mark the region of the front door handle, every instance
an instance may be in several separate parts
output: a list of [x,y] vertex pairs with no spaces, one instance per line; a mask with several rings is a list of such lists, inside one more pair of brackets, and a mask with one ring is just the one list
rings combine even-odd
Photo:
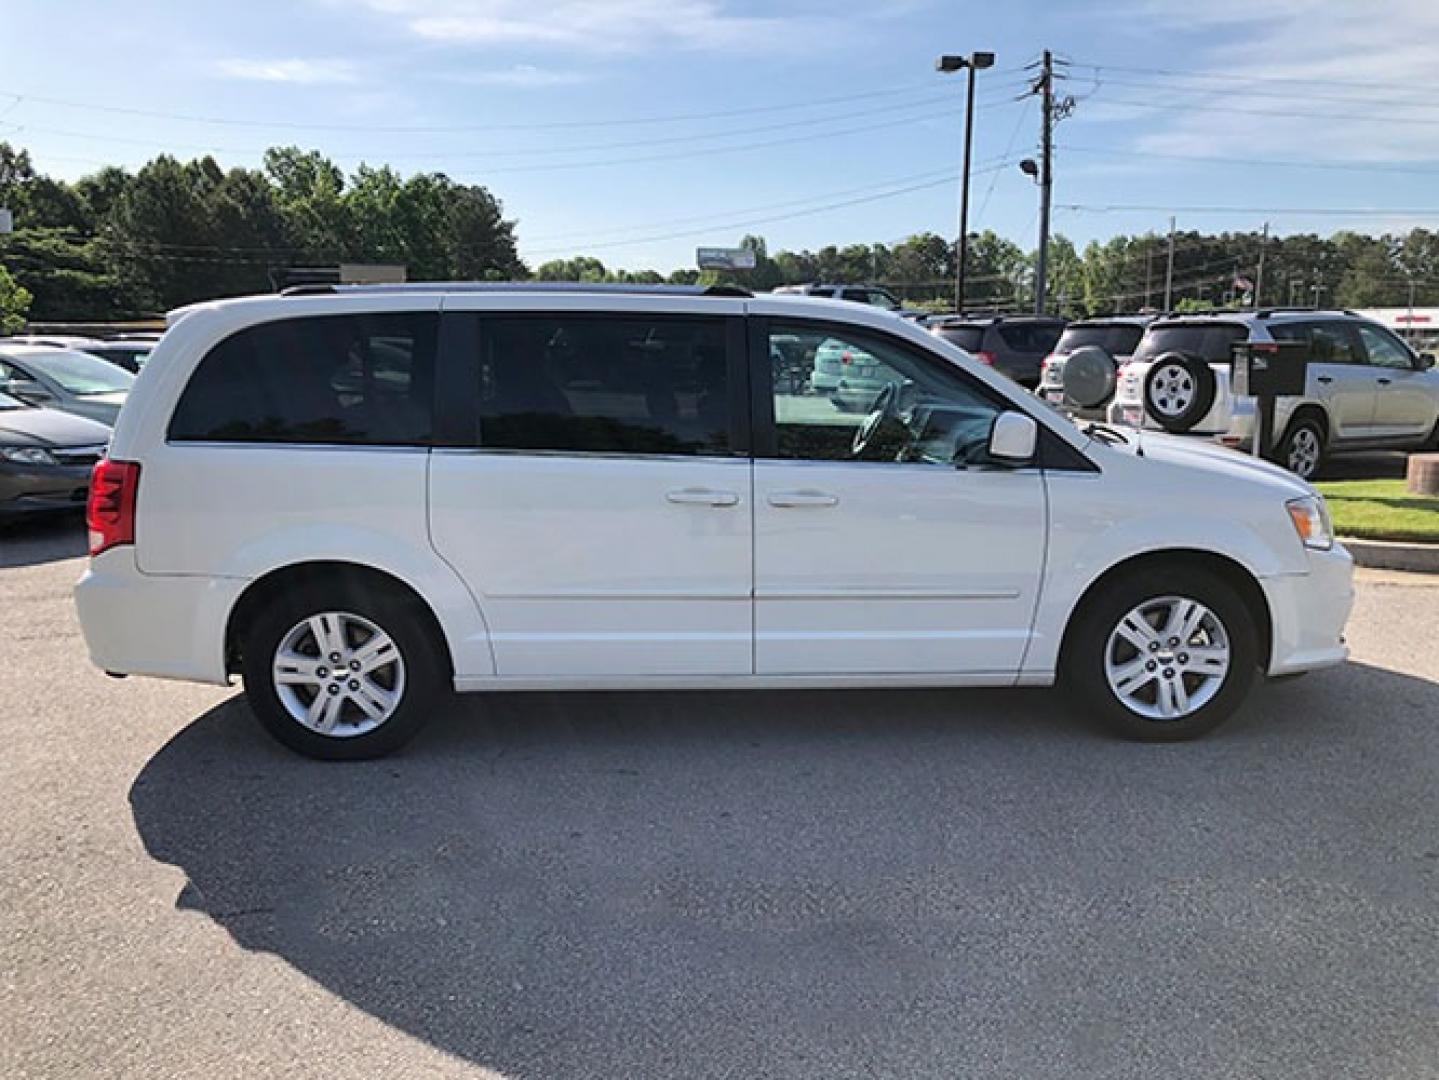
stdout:
[[668,502],[681,505],[695,505],[717,507],[728,507],[738,505],[739,495],[735,492],[698,488],[687,488],[667,492],[666,497]]
[[1333,377],[1325,375],[1321,375],[1316,378],[1319,383],[1327,385],[1333,382]]
[[804,490],[771,493],[766,499],[772,507],[783,508],[831,507],[838,504],[839,500],[836,495],[816,490]]
[[1391,385],[1392,379],[1388,377],[1379,377],[1377,380],[1378,384],[1382,386],[1386,386]]

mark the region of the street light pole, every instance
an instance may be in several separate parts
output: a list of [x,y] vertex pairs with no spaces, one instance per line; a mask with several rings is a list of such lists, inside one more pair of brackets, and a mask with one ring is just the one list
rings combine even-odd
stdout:
[[951,73],[963,69],[967,74],[965,120],[960,200],[959,233],[956,246],[955,310],[963,315],[967,266],[968,242],[968,215],[976,71],[993,66],[995,57],[991,52],[974,52],[967,56],[943,55],[936,61],[936,69],[942,73]]

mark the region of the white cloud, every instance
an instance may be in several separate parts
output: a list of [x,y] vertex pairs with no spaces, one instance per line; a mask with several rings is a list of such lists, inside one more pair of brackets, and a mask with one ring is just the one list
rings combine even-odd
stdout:
[[1186,81],[1115,72],[1115,79],[1152,80],[1164,93],[1116,84],[1100,90],[1093,102],[1122,99],[1176,102],[1174,112],[1147,111],[1151,131],[1135,141],[1137,150],[1181,154],[1253,155],[1333,162],[1389,162],[1439,159],[1439,113],[1428,90],[1434,71],[1433,42],[1439,38],[1439,4],[1431,0],[1387,0],[1381,6],[1362,0],[1217,0],[1195,7],[1191,0],[1147,0],[1142,9],[1149,17],[1191,27],[1197,22],[1222,42],[1208,52],[1187,53],[1181,60],[1156,55],[1141,66],[1225,73],[1225,81]]
[[545,6],[530,0],[362,0],[372,10],[399,18],[411,33],[429,41],[468,45],[522,45],[598,54],[630,53],[666,48],[713,50],[742,47],[751,50],[791,46],[799,33],[809,42],[835,25],[832,21],[784,16],[749,16],[729,13],[721,0],[561,0]]
[[230,78],[253,81],[310,85],[355,83],[359,75],[351,62],[337,59],[314,59],[292,58],[266,59],[233,58],[220,61],[218,66],[221,74]]
[[452,73],[442,76],[443,81],[467,85],[537,88],[573,85],[590,81],[591,76],[581,71],[543,68],[527,64],[519,64],[503,69]]

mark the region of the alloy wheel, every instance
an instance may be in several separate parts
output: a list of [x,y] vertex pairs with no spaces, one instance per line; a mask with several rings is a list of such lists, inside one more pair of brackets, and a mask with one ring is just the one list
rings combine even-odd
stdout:
[[1127,710],[1153,721],[1177,721],[1202,709],[1220,692],[1231,665],[1231,650],[1227,630],[1214,612],[1199,601],[1178,595],[1149,599],[1130,610],[1111,631],[1104,650],[1105,676],[1110,689]]
[[1290,471],[1304,479],[1312,477],[1317,470],[1321,456],[1322,449],[1318,434],[1311,427],[1299,427],[1291,436],[1287,461],[1287,465]]
[[405,662],[394,639],[376,624],[354,613],[329,611],[314,614],[296,623],[282,638],[272,661],[272,679],[278,699],[292,718],[305,727],[322,735],[345,738],[366,734],[386,723],[399,708],[405,689]]

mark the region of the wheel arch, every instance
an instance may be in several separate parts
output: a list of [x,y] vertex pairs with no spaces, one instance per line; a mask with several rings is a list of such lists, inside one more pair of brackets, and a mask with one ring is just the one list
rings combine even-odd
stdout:
[[1063,670],[1069,654],[1075,629],[1087,607],[1111,582],[1133,573],[1160,568],[1175,570],[1194,568],[1207,570],[1235,589],[1254,619],[1258,638],[1258,653],[1263,667],[1267,668],[1273,645],[1273,619],[1269,604],[1259,580],[1241,563],[1230,556],[1209,550],[1186,548],[1170,548],[1148,551],[1130,556],[1110,566],[1089,583],[1071,609],[1061,637],[1058,659],[1059,670]]
[[358,587],[382,591],[397,599],[413,611],[436,647],[447,676],[452,679],[454,674],[454,660],[449,641],[432,606],[413,586],[391,573],[369,566],[337,560],[318,560],[289,564],[272,570],[250,582],[232,606],[226,621],[224,640],[225,669],[228,674],[238,673],[241,668],[243,640],[254,619],[272,599],[287,592],[342,587]]
[[1307,402],[1295,408],[1288,418],[1285,427],[1285,436],[1296,422],[1306,419],[1314,419],[1320,426],[1326,447],[1330,440],[1332,432],[1332,424],[1326,407],[1316,402]]

